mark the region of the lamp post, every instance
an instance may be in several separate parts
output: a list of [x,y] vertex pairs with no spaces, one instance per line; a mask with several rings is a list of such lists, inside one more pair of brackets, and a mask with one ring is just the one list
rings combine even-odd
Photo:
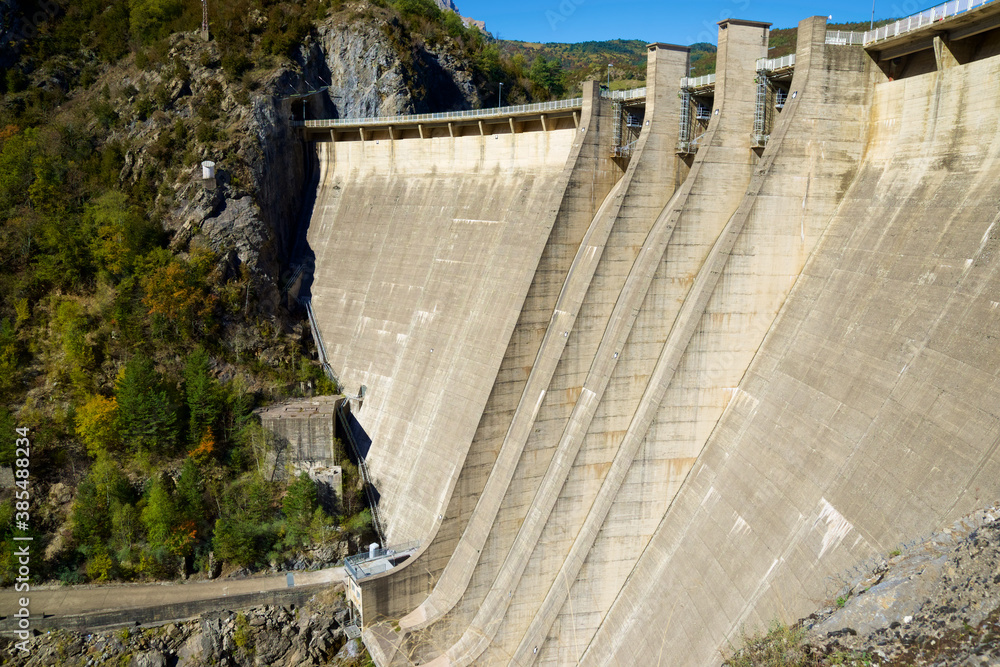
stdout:
[[501,82],[500,81],[499,86],[498,107],[502,107],[502,91],[503,83]]
[[872,9],[870,28],[870,31],[873,30],[874,21],[875,9],[875,0],[873,0]]
[[610,62],[608,65],[608,86],[607,86],[610,93],[610,80],[612,65]]

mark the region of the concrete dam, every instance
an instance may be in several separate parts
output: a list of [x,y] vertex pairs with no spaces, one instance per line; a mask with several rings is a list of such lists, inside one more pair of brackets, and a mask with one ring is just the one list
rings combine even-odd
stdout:
[[646,88],[611,92],[587,83],[581,99],[492,110],[391,118],[301,122],[303,137],[315,144],[322,170],[307,239],[316,259],[310,299],[327,360],[347,389],[367,388],[350,410],[371,441],[364,456],[385,544],[348,562],[349,596],[362,619],[365,643],[379,667],[418,665],[716,665],[744,631],[804,616],[831,597],[837,576],[856,563],[935,530],[1000,497],[1000,186],[1000,3],[960,0],[865,34],[829,32],[820,16],[800,22],[795,56],[768,59],[769,23],[731,19],[719,24],[717,73],[689,79],[687,47],[649,44]]

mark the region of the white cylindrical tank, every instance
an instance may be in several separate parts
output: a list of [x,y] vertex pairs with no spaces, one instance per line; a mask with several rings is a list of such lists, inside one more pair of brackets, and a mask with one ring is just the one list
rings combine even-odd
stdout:
[[369,546],[369,558],[374,560],[376,551],[379,547],[379,543],[371,543]]
[[203,172],[203,179],[215,179],[215,163],[212,161],[203,161],[201,164]]

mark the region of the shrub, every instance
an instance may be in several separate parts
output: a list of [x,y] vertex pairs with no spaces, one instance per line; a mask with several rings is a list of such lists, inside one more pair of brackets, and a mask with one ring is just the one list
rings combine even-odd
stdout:
[[431,21],[438,21],[441,17],[442,11],[433,0],[395,0],[394,5],[401,15],[408,19],[419,18],[424,18]]
[[137,100],[134,107],[138,120],[143,121],[147,120],[155,108],[152,100],[147,96],[143,96]]
[[183,4],[178,0],[129,0],[129,19],[130,31],[134,39],[142,43],[148,43],[164,35],[167,29],[167,24],[181,14],[183,10]]

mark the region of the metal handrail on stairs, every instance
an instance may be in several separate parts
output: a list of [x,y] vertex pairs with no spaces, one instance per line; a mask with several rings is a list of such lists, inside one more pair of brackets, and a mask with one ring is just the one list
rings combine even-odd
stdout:
[[[350,424],[344,413],[344,407],[352,399],[358,399],[362,396],[345,396],[345,400],[340,403],[336,411],[353,453],[358,463],[358,468],[361,473],[372,516],[373,527],[381,544],[385,545],[385,535],[375,496],[375,488],[365,460],[351,431]],[[312,333],[321,365],[327,377],[339,387],[339,383],[328,360],[327,352],[318,325],[314,310],[309,297],[304,297],[299,300],[306,308]]]

